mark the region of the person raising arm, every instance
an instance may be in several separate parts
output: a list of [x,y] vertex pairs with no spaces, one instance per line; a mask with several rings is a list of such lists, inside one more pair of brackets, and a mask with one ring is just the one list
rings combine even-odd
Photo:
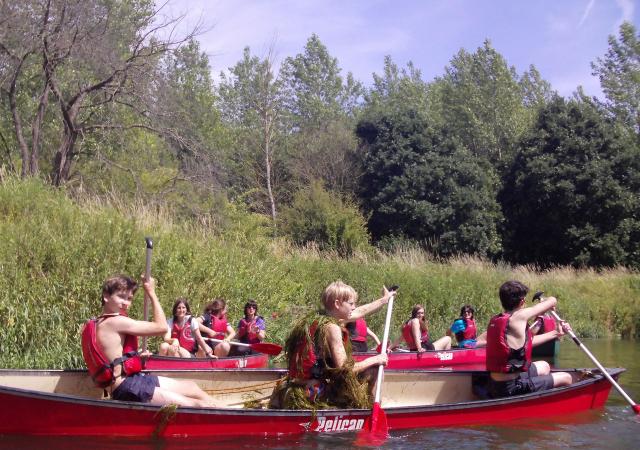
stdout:
[[153,278],[143,279],[143,288],[151,303],[153,315],[153,321],[139,321],[128,317],[128,312],[138,285],[134,280],[126,276],[114,276],[104,282],[102,292],[102,314],[97,318],[91,319],[85,324],[82,334],[82,345],[83,355],[91,376],[98,387],[110,390],[113,400],[134,401],[159,405],[174,404],[181,406],[190,406],[211,407],[215,406],[213,399],[198,387],[196,383],[189,381],[176,380],[151,374],[142,373],[143,361],[137,350],[137,337],[162,336],[166,331],[166,319],[155,291],[155,282]]
[[551,372],[549,364],[545,361],[531,361],[532,347],[556,338],[564,333],[563,328],[570,329],[569,323],[561,322],[558,329],[533,337],[528,324],[529,320],[543,314],[547,311],[555,308],[558,299],[552,297],[531,307],[525,307],[525,298],[529,288],[519,281],[511,280],[502,284],[499,290],[499,296],[504,312],[491,318],[487,332],[487,342],[486,363],[490,376],[488,387],[489,394],[495,398],[535,392],[573,383],[571,375],[566,372]]

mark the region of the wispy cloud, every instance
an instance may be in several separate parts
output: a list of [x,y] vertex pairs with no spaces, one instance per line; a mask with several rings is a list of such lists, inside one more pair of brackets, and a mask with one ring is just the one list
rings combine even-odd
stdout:
[[578,24],[578,28],[580,28],[586,20],[590,14],[595,2],[595,0],[590,0]]

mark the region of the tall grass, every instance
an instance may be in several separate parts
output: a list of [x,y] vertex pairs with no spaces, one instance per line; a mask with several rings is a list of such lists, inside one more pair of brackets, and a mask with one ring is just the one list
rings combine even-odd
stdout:
[[[143,272],[145,259],[144,236],[152,236],[155,242],[152,269],[153,276],[158,280],[158,293],[167,314],[174,299],[180,296],[189,298],[193,310],[200,311],[209,299],[222,296],[229,301],[229,317],[236,323],[248,298],[256,298],[268,323],[268,341],[283,342],[294,321],[303,314],[318,307],[320,294],[328,283],[339,278],[355,287],[363,303],[379,297],[383,283],[401,285],[393,316],[393,334],[397,335],[413,304],[422,303],[426,307],[434,336],[443,334],[464,303],[471,303],[476,307],[478,323],[483,324],[500,309],[496,288],[505,280],[515,278],[559,298],[559,311],[582,336],[637,335],[640,323],[640,276],[623,268],[598,272],[591,270],[578,271],[568,268],[540,271],[532,267],[512,267],[467,257],[438,261],[416,248],[404,247],[390,253],[358,253],[348,260],[320,252],[312,247],[298,248],[284,241],[269,238],[266,224],[260,218],[230,208],[224,230],[215,219],[191,223],[178,220],[166,209],[121,201],[117,196],[107,200],[78,196],[71,200],[63,191],[54,189],[35,180],[23,181],[7,178],[0,185],[0,367],[34,367],[49,368],[82,367],[79,334],[84,321],[100,312],[100,288],[104,279],[119,272],[135,276]],[[379,312],[368,319],[370,326],[380,333],[385,315]],[[142,293],[136,297],[131,313],[133,317],[142,318]],[[159,342],[151,340],[152,349]]]

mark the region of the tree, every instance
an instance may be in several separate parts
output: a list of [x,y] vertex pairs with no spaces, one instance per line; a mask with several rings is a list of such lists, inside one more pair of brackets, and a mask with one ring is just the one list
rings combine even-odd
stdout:
[[360,83],[354,80],[353,76],[349,73],[345,84],[341,77],[337,59],[331,56],[326,48],[317,35],[312,34],[305,45],[304,53],[284,59],[281,69],[281,75],[286,91],[287,102],[286,107],[289,114],[293,129],[322,128],[329,122],[343,116],[352,114],[357,106],[359,98],[362,94],[362,87]]
[[485,41],[484,45],[471,54],[462,49],[451,60],[443,77],[435,80],[432,92],[441,98],[432,100],[442,108],[438,114],[449,128],[474,155],[486,158],[500,171],[513,157],[516,142],[529,125],[524,96],[526,94],[535,96],[532,84],[538,75],[536,71],[532,71],[521,83],[513,67],[509,67],[504,59],[491,45],[490,41]]
[[[253,156],[258,148],[263,157],[261,163],[257,162],[261,170],[251,172],[263,178],[271,217],[275,225],[277,213],[273,171],[274,167],[274,156],[278,147],[282,131],[282,120],[283,104],[282,83],[279,77],[275,75],[273,68],[274,63],[273,46],[264,60],[251,55],[250,49],[245,47],[243,59],[230,69],[231,75],[221,74],[220,93],[220,105],[224,120],[236,130],[238,143],[243,149],[242,155]],[[257,187],[248,180],[247,187]]]
[[357,143],[353,135],[354,117],[360,105],[363,89],[361,84],[349,72],[344,80],[340,75],[341,71],[337,59],[331,56],[317,35],[313,34],[307,41],[303,53],[285,59],[281,71],[286,100],[285,104],[288,126],[291,132],[288,142],[288,165],[294,191],[300,185],[307,185],[316,180],[322,180],[327,189],[344,193],[353,190],[357,179],[354,162]]
[[314,243],[322,250],[333,250],[344,256],[351,256],[354,251],[368,247],[369,237],[367,232],[365,219],[353,203],[331,194],[324,189],[319,181],[315,181],[295,194],[292,204],[283,210],[283,229],[295,243],[302,245]]
[[[9,20],[1,21],[0,50],[9,64],[3,65],[4,93],[12,110],[13,123],[23,162],[22,175],[35,174],[38,170],[41,127],[51,99],[57,103],[57,149],[51,159],[51,180],[57,186],[68,180],[73,162],[82,154],[83,149],[79,142],[93,134],[133,128],[153,129],[149,122],[149,98],[144,95],[151,92],[152,78],[159,58],[192,37],[196,30],[183,37],[159,38],[160,33],[175,24],[176,20],[160,21],[151,0],[118,1],[104,0],[35,0],[27,2],[3,2],[3,13],[8,13]],[[24,85],[34,80],[37,87],[39,101],[34,104],[32,113],[20,112],[16,99]],[[120,123],[119,119],[123,110],[129,110],[136,118],[138,122]],[[25,118],[31,122],[32,140],[30,149],[24,130]]]
[[[389,235],[417,240],[435,253],[444,256],[461,253],[493,255],[500,251],[500,242],[497,232],[500,214],[495,198],[494,183],[490,171],[455,138],[443,130],[431,125],[426,115],[426,106],[415,108],[415,97],[408,94],[404,102],[399,92],[424,92],[424,82],[406,75],[399,75],[391,65],[387,64],[386,82],[379,81],[374,102],[366,107],[356,129],[362,144],[362,170],[360,198],[370,218],[368,226],[375,240]],[[384,92],[393,92],[385,103]],[[404,86],[400,90],[392,86]]]
[[619,39],[612,35],[608,37],[609,48],[606,55],[602,58],[597,58],[596,62],[591,64],[593,75],[598,76],[604,93],[608,101],[608,106],[613,113],[621,122],[634,129],[636,133],[640,133],[640,34],[637,36],[635,26],[627,21],[620,26]]
[[640,196],[640,150],[636,143],[625,137],[597,104],[585,97],[569,100],[557,97],[541,111],[536,125],[521,141],[518,153],[508,173],[500,200],[506,218],[505,235],[505,255],[511,261],[517,263],[531,263],[542,266],[571,264],[575,266],[607,266],[626,265],[638,267],[640,263]]

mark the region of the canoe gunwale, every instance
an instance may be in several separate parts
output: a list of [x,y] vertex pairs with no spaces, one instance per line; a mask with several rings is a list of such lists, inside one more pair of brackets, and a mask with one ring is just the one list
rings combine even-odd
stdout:
[[[577,372],[587,370],[593,373],[594,377],[586,378],[570,385],[517,396],[494,399],[485,399],[454,403],[442,403],[431,405],[403,406],[393,406],[385,407],[386,415],[417,413],[424,413],[435,411],[472,410],[487,407],[523,403],[537,399],[559,395],[565,392],[570,392],[606,380],[598,369],[566,369],[557,371]],[[91,398],[70,394],[64,394],[0,385],[0,394],[4,393],[21,397],[40,399],[48,399],[53,401],[81,405],[98,406],[102,408],[112,408],[132,410],[142,410],[158,412],[163,407],[135,402]],[[217,415],[228,415],[288,417],[294,416],[307,417],[312,414],[312,410],[253,409],[235,408],[208,408],[178,407],[179,413],[192,414]],[[30,370],[16,369],[0,369],[0,375],[27,373],[34,375],[50,376],[62,373],[85,373],[85,370],[77,369]],[[369,409],[327,409],[314,412],[318,416],[332,415],[349,416],[360,416],[371,413]],[[399,373],[407,372],[414,373],[449,373],[462,375],[466,373],[487,373],[482,371],[414,370],[392,370],[388,372]],[[236,372],[238,369],[195,369],[187,372]],[[242,369],[244,371],[285,373],[286,369]],[[607,368],[608,373],[615,378],[626,370],[622,368]],[[152,370],[148,373],[159,372],[185,372],[185,370]]]

